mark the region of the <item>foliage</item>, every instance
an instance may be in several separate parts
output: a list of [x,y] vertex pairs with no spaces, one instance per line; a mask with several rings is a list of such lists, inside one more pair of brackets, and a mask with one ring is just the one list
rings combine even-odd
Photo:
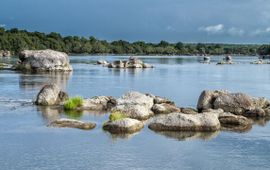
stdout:
[[67,110],[73,110],[81,106],[82,106],[83,102],[83,101],[82,97],[78,96],[71,98],[69,98],[64,104],[64,109]]
[[122,113],[118,111],[114,111],[116,112],[112,112],[109,117],[109,120],[112,121],[120,120],[126,118],[126,116]]
[[66,115],[70,118],[74,119],[78,119],[82,117],[83,113],[83,111],[77,110],[65,110],[64,114]]
[[29,32],[25,30],[21,30],[15,29],[6,30],[0,27],[0,50],[8,50],[16,54],[25,49],[34,50],[47,49],[51,49],[65,52],[71,54],[122,54],[145,55],[201,55],[205,54],[210,55],[235,54],[244,55],[256,55],[257,53],[261,54],[269,54],[270,50],[270,45],[265,45],[260,47],[260,45],[238,44],[227,44],[205,43],[184,43],[180,42],[174,43],[170,43],[166,41],[161,41],[158,43],[147,43],[143,41],[129,42],[121,40],[110,42],[103,40],[99,40],[92,36],[88,38],[84,37],[74,36],[68,36],[64,37],[57,33],[53,32],[48,34],[37,32]]

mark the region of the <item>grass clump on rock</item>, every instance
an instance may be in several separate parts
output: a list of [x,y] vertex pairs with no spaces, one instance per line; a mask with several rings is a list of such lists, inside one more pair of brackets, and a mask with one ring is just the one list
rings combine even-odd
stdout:
[[112,112],[109,117],[110,122],[111,121],[115,121],[120,120],[126,118],[126,117],[122,112],[118,111],[114,112]]
[[83,98],[79,96],[78,96],[71,98],[67,100],[64,104],[64,109],[67,110],[74,110],[79,107],[82,106],[83,102]]

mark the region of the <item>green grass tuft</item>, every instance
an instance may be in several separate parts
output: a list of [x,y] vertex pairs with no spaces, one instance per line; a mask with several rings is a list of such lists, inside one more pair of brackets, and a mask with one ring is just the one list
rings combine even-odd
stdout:
[[109,120],[112,121],[120,120],[126,118],[126,116],[122,113],[118,111],[114,112],[112,112],[109,117]]
[[67,110],[73,110],[81,106],[82,106],[83,102],[83,98],[79,96],[78,96],[71,98],[67,100],[64,104],[64,109]]

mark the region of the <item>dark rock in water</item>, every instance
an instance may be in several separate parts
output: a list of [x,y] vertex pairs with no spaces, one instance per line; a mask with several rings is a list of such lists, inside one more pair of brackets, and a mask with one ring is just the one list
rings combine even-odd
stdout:
[[152,107],[152,111],[156,114],[167,114],[175,112],[180,112],[180,109],[174,105],[166,103],[161,103],[163,104],[156,104]]
[[45,85],[40,91],[37,96],[35,103],[38,105],[47,106],[54,105],[58,105],[62,103],[63,102],[68,99],[68,94],[60,90],[60,89],[57,85],[53,84],[49,84],[51,85]]
[[103,129],[109,131],[111,133],[133,133],[141,130],[144,126],[144,125],[141,121],[134,119],[128,118],[124,118],[119,120],[106,122],[103,126]]
[[180,113],[171,113],[171,114],[159,116],[154,118],[149,125],[149,128],[156,131],[199,131],[197,132],[204,131],[216,131],[220,129],[220,123],[218,119],[218,116],[213,114],[208,113],[196,114],[196,115]]
[[243,115],[247,117],[265,117],[266,113],[265,112],[262,108],[256,108],[245,112]]
[[25,50],[19,53],[19,61],[17,65],[17,69],[19,70],[34,71],[72,71],[72,67],[69,63],[69,58],[67,54],[66,53],[50,50]]
[[63,127],[76,128],[86,130],[94,129],[96,126],[96,124],[91,122],[84,122],[72,119],[67,119],[61,118],[63,119],[58,119],[54,121],[53,121],[47,126],[52,127],[57,127],[61,128]]

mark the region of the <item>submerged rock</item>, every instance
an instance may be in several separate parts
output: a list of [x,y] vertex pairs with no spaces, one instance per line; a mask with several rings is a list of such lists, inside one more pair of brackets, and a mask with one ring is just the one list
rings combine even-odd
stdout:
[[114,121],[110,121],[106,122],[103,126],[103,129],[109,131],[111,133],[133,133],[141,130],[144,126],[144,124],[142,122],[135,119],[128,118],[124,118],[119,120]]
[[116,99],[112,98],[114,97],[108,96],[95,96],[95,97],[88,99],[83,100],[83,103],[81,107],[80,108],[80,109],[85,110],[95,110],[100,111],[105,110],[109,110],[116,105]]
[[137,92],[130,92],[120,97],[122,98],[117,99],[117,104],[113,109],[112,107],[112,112],[120,112],[124,114],[125,116],[136,119],[141,120],[145,120],[149,118],[153,115],[153,113],[151,109],[154,103],[152,98],[144,94]]
[[195,115],[179,113],[170,113],[172,114],[164,115],[160,116],[153,119],[151,123],[149,124],[149,128],[156,131],[215,131],[220,129],[220,123],[218,119],[218,116],[208,113],[197,114]]
[[156,114],[167,114],[175,112],[180,112],[180,109],[174,105],[172,104],[164,103],[160,103],[162,104],[156,104],[152,107],[152,111]]
[[68,99],[68,94],[60,90],[60,89],[57,85],[53,84],[49,84],[51,85],[46,85],[41,89],[36,98],[35,104],[36,103],[38,105],[47,106],[54,105],[58,105],[62,103],[66,100]]
[[47,126],[52,127],[57,127],[61,128],[63,127],[76,128],[86,130],[94,129],[96,126],[96,124],[91,122],[84,122],[72,119],[68,119],[62,118],[63,119],[58,119],[54,121],[53,121]]
[[72,71],[72,68],[69,62],[69,58],[67,54],[66,53],[50,50],[25,50],[19,53],[19,61],[17,65],[17,69],[19,70],[36,71]]

